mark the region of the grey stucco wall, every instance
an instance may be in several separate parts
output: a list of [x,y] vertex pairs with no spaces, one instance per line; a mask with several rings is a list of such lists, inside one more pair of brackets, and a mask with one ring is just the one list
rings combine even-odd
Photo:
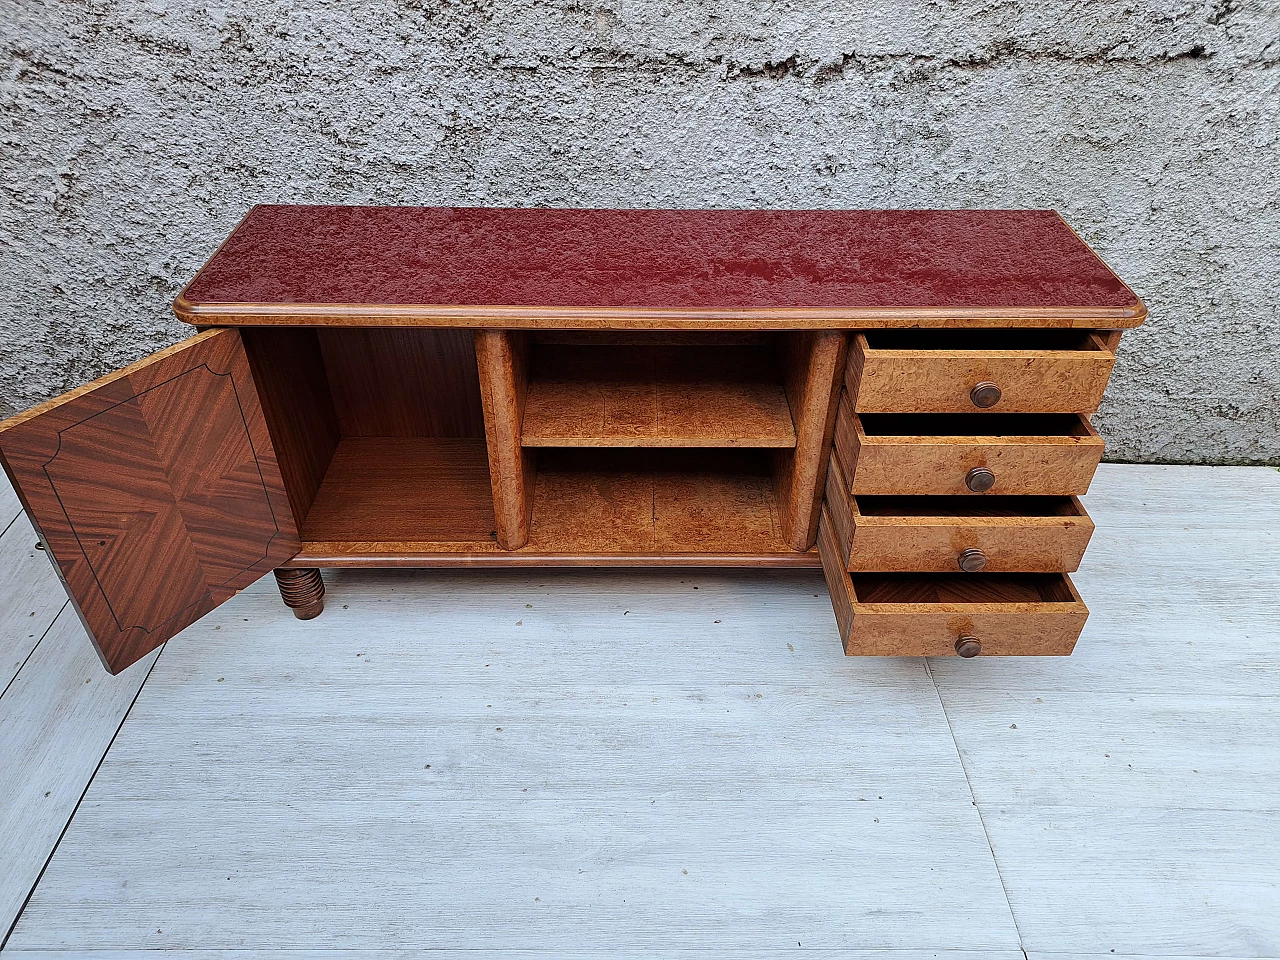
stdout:
[[254,201],[613,206],[1056,207],[1147,301],[1151,319],[1124,339],[1107,401],[1095,420],[1114,459],[1280,463],[1280,333],[1275,296],[1280,284],[1280,4],[1242,2],[985,0],[834,3],[823,0],[695,3],[660,0],[509,2],[262,0],[171,4],[161,0],[0,0],[6,58],[0,93],[3,273],[0,319],[0,405],[9,412],[64,390],[185,336],[167,303]]

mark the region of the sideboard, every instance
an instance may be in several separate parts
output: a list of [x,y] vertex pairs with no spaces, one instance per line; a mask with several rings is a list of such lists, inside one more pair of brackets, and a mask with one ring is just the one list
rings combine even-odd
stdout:
[[176,315],[199,330],[188,340],[0,423],[0,458],[107,669],[117,673],[262,576],[274,571],[284,601],[304,620],[323,611],[324,567],[638,566],[822,567],[848,655],[1069,655],[1088,614],[1071,580],[1094,528],[1081,503],[1104,447],[1088,418],[1102,399],[1122,330],[1142,323],[1146,308],[1054,211],[683,211],[294,206],[255,206],[174,302]]

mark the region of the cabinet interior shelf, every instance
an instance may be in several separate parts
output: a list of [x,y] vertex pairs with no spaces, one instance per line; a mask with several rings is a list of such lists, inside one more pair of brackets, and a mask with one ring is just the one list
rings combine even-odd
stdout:
[[816,554],[791,551],[783,540],[767,450],[593,450],[551,449],[539,451],[529,543],[513,552],[500,548],[494,540],[494,515],[484,441],[413,438],[345,438],[340,442],[306,520],[303,550],[289,565],[382,566],[564,565],[771,566],[816,566]]
[[521,442],[525,447],[725,447],[794,448],[797,439],[791,413],[773,351],[765,344],[674,345],[538,343],[535,351],[523,418]]

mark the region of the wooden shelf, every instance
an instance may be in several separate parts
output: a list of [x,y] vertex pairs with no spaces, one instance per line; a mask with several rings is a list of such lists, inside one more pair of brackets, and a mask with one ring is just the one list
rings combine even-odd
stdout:
[[632,553],[653,557],[695,554],[730,555],[792,553],[784,546],[767,454],[757,451],[695,450],[598,451],[552,450],[539,452],[530,541],[524,550],[551,553]]
[[[339,524],[308,525],[308,542],[289,566],[677,566],[723,566],[818,567],[817,553],[792,551],[783,541],[767,451],[739,450],[560,450],[538,452],[530,541],[513,552],[501,549],[488,535],[492,507],[484,513],[474,506],[459,511],[472,519],[459,521],[450,536],[413,536],[414,530],[448,528],[439,517],[375,521],[366,515],[345,525],[351,536],[332,536]],[[409,498],[410,474],[421,470],[397,470],[397,479],[370,484],[367,468],[363,480],[372,489],[358,501],[365,510],[376,509],[389,493],[398,502]],[[469,532],[480,542],[463,543],[459,532]],[[386,531],[388,536],[374,537],[363,532],[374,528]],[[420,450],[418,464],[427,459]]]
[[786,394],[771,350],[766,346],[673,346],[542,344],[537,345],[524,413],[521,442],[526,447],[734,447],[792,448],[797,442]]
[[483,439],[378,438],[345,438],[340,441],[304,523],[302,540],[322,542],[362,541],[367,542],[424,541],[465,544],[471,549],[479,542],[492,542],[494,513],[486,444]]

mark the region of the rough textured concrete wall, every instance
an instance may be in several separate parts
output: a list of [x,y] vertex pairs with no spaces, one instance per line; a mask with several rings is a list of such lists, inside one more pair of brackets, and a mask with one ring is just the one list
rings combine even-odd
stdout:
[[254,201],[614,206],[1057,207],[1148,303],[1149,325],[1125,337],[1108,400],[1096,419],[1114,459],[1280,463],[1280,330],[1275,299],[1280,285],[1280,8],[1275,0],[1134,0],[1128,3],[977,0],[838,3],[827,0],[691,3],[657,0],[461,2],[378,0],[347,5],[316,0],[221,0],[189,5],[152,0],[0,0],[6,63],[0,87],[3,269],[0,402],[12,410],[63,390],[184,336],[167,303]]

